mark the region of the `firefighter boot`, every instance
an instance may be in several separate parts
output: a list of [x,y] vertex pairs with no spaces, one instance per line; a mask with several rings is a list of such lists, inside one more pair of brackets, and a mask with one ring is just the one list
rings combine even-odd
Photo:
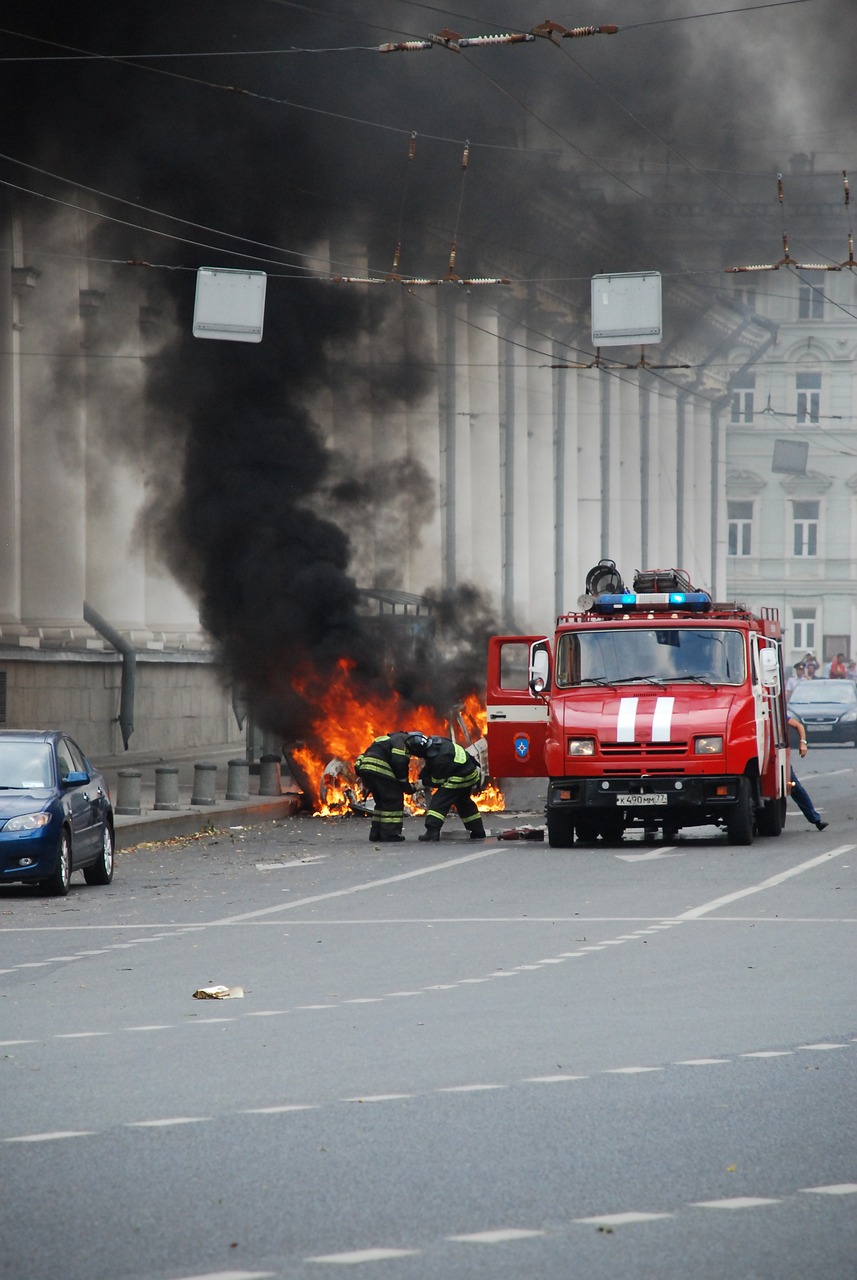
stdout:
[[377,842],[380,838],[380,828],[378,824],[373,822],[370,827],[369,836],[369,842]]
[[424,833],[418,837],[419,842],[439,842],[440,834],[440,829],[436,827],[427,827]]
[[470,840],[481,840],[486,838],[486,832],[482,820],[480,818],[470,826],[469,830]]

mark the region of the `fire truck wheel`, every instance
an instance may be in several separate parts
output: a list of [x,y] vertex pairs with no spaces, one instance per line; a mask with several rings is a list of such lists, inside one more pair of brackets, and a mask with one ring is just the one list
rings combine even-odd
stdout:
[[726,825],[729,842],[734,845],[750,845],[753,841],[753,831],[754,827],[753,808],[749,784],[747,778],[742,778],[739,784],[739,790],[734,807],[730,811],[726,819]]
[[550,847],[561,848],[572,847],[574,840],[574,829],[573,814],[548,809],[547,814],[547,828]]
[[775,837],[780,835],[785,825],[786,805],[786,799],[783,797],[778,799],[765,801],[759,811],[757,817],[757,833],[764,837]]

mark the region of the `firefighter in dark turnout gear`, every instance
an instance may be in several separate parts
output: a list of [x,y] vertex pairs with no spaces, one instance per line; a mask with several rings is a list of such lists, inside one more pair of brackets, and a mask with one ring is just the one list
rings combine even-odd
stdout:
[[486,834],[480,813],[471,796],[480,783],[480,768],[477,760],[462,747],[448,738],[431,737],[426,750],[426,763],[420,776],[424,785],[434,788],[425,817],[426,832],[418,838],[421,842],[438,841],[443,823],[451,808],[455,807],[472,839],[484,839]]
[[404,793],[414,793],[409,780],[410,755],[423,756],[429,741],[423,734],[397,731],[376,738],[355,761],[356,774],[375,801],[369,836],[370,841],[386,842],[403,841]]

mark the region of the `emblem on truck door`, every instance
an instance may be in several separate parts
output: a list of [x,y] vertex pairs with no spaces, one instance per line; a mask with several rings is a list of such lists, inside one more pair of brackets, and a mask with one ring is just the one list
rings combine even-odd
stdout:
[[516,757],[522,761],[526,760],[529,756],[530,740],[526,735],[517,735],[514,740],[514,749]]

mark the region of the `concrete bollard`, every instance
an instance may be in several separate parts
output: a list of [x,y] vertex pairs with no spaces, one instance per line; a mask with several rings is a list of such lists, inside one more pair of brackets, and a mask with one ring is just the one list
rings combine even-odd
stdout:
[[141,773],[137,770],[126,769],[118,771],[118,779],[117,800],[114,812],[119,815],[141,815]]
[[155,771],[155,810],[175,810],[179,809],[178,768],[174,766],[156,766]]
[[261,755],[260,762],[260,770],[259,795],[278,795],[282,794],[281,779],[281,756],[274,754]]
[[193,792],[191,798],[191,805],[212,805],[216,804],[215,792],[216,772],[217,766],[213,763],[196,763],[194,767],[194,779]]
[[240,801],[249,799],[249,762],[245,759],[234,759],[228,761],[227,785],[225,799],[231,801]]

